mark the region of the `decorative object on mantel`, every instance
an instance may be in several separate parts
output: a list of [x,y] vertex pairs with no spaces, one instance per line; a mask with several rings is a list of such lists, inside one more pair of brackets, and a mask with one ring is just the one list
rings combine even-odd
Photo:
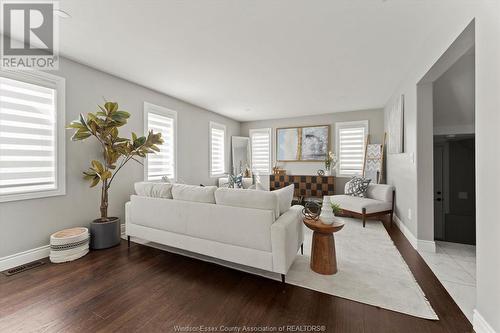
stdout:
[[329,176],[332,175],[332,170],[334,170],[336,168],[338,160],[335,154],[331,151],[329,151],[326,155],[325,162],[324,160],[325,166],[325,175]]
[[91,249],[103,249],[118,245],[120,241],[120,221],[118,217],[108,217],[108,194],[110,187],[119,171],[131,160],[141,163],[137,158],[144,158],[147,154],[161,151],[157,145],[161,145],[163,141],[161,134],[151,131],[145,136],[139,137],[132,131],[131,139],[120,137],[118,128],[126,124],[130,116],[128,112],[119,110],[117,102],[106,102],[103,106],[99,106],[100,110],[95,113],[88,113],[85,118],[81,113],[79,118],[70,123],[68,127],[76,130],[71,139],[75,141],[84,140],[92,136],[96,138],[102,151],[102,161],[92,159],[90,168],[83,172],[85,180],[90,181],[90,188],[101,183],[100,204],[101,217],[90,223],[91,243]]
[[324,176],[325,175],[325,171],[321,169],[320,168],[317,172],[318,176]]
[[89,252],[89,245],[90,237],[88,229],[84,227],[77,227],[58,231],[50,236],[50,254],[49,258],[52,263],[61,263],[75,260],[84,256]]
[[291,162],[304,161],[311,161],[322,162],[329,149],[330,143],[329,135],[330,135],[330,125],[319,125],[317,126],[307,126],[301,127],[279,128],[276,129],[276,160],[279,161]]
[[275,175],[286,175],[286,170],[281,168],[276,164],[275,165],[272,169],[273,171],[274,176]]
[[384,174],[384,151],[386,139],[386,134],[384,134],[384,138],[382,144],[371,144],[369,135],[367,136],[365,148],[365,157],[364,159],[362,176],[365,178],[371,179],[372,183],[378,184],[382,183]]

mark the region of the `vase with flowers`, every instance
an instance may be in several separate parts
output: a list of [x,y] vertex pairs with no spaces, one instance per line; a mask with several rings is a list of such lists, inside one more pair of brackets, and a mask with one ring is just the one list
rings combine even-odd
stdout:
[[331,151],[329,151],[326,155],[324,163],[325,163],[325,175],[328,176],[332,175],[332,170],[334,170],[337,164],[337,160],[338,162],[336,155]]

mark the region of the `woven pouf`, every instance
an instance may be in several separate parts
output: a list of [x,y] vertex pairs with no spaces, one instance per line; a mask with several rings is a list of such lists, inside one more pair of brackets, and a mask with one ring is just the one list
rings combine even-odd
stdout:
[[50,261],[54,263],[61,263],[75,260],[84,256],[89,252],[89,243],[90,237],[88,229],[83,227],[77,227],[58,231],[50,236]]

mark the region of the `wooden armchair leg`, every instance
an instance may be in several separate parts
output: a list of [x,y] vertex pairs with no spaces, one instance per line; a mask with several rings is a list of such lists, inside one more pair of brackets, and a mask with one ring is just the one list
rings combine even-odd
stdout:
[[363,227],[365,227],[366,219],[366,208],[363,208],[362,211],[362,215]]

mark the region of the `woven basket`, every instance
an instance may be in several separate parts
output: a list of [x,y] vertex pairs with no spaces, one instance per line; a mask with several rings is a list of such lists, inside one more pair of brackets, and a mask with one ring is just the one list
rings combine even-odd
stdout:
[[66,229],[55,233],[50,236],[50,260],[54,263],[60,263],[75,260],[84,256],[89,252],[89,243],[90,237],[88,229],[83,227],[78,227],[76,228]]

